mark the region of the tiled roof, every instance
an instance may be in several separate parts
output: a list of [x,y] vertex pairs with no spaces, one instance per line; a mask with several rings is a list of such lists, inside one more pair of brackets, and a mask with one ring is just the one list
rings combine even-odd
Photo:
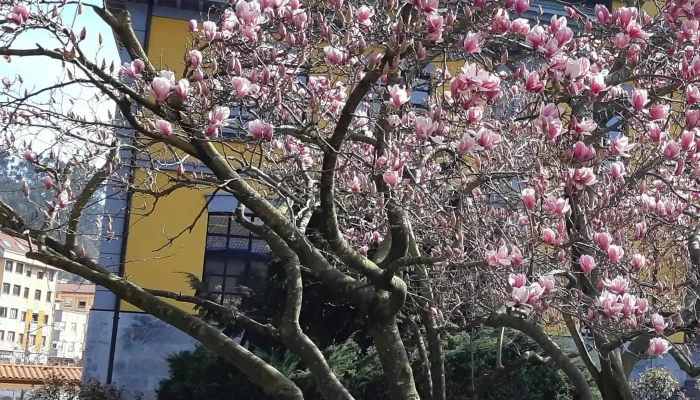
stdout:
[[29,245],[27,241],[22,239],[18,239],[3,232],[0,232],[0,247],[6,251],[14,253],[19,254],[25,255],[29,250]]
[[82,376],[82,367],[33,365],[7,364],[0,364],[0,382],[35,383],[42,383],[53,378],[68,381],[80,381]]
[[56,284],[56,293],[66,293],[89,294],[95,294],[95,284],[77,284],[61,283]]

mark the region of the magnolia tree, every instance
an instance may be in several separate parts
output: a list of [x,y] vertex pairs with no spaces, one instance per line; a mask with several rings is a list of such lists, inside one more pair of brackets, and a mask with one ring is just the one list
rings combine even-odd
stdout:
[[[567,375],[583,399],[591,399],[591,389],[571,358],[580,357],[605,399],[632,399],[628,376],[639,359],[670,354],[690,376],[700,374],[686,350],[669,342],[668,335],[694,330],[700,238],[695,237],[700,191],[700,107],[699,3],[675,0],[647,5],[653,16],[630,4],[617,10],[564,7],[565,15],[541,21],[521,17],[532,5],[526,0],[447,2],[432,0],[364,2],[335,0],[300,5],[299,0],[240,0],[211,11],[209,21],[182,23],[192,33],[182,76],[154,67],[135,37],[126,12],[116,16],[105,9],[83,5],[109,25],[133,61],[117,68],[80,48],[91,30],[73,31],[60,11],[66,2],[4,0],[0,54],[9,62],[18,58],[60,60],[66,78],[45,89],[33,89],[31,76],[4,76],[0,106],[5,152],[22,155],[44,178],[45,188],[56,199],[37,205],[37,217],[28,221],[3,204],[0,219],[5,231],[31,240],[30,257],[89,279],[217,351],[274,398],[302,399],[301,392],[289,378],[202,320],[162,301],[163,297],[192,302],[253,331],[271,336],[302,360],[325,399],[351,399],[353,388],[345,388],[299,323],[303,284],[312,278],[365,315],[393,399],[446,399],[441,333],[487,326],[521,331],[540,345],[541,354],[524,354],[522,359],[556,364]],[[158,198],[179,190],[206,189],[230,193],[240,202],[234,219],[265,240],[275,257],[286,266],[286,297],[282,321],[275,327],[203,298],[138,287],[85,256],[77,242],[79,218],[100,188],[108,185]],[[119,110],[112,122],[60,111],[62,90],[71,85],[87,86]],[[411,368],[400,326],[418,323],[421,372]],[[29,30],[45,30],[57,39],[58,47],[12,45],[18,36]],[[38,129],[52,133],[40,146],[16,138]],[[151,179],[136,183],[115,170],[143,169]],[[493,373],[500,376],[512,364],[498,360]],[[166,186],[152,178],[160,170],[169,170]],[[571,337],[571,348],[561,347],[555,336]],[[262,221],[253,225],[243,207]],[[417,92],[428,90],[427,98],[417,103]],[[67,176],[83,176],[79,186]],[[419,395],[416,380],[427,389]]]

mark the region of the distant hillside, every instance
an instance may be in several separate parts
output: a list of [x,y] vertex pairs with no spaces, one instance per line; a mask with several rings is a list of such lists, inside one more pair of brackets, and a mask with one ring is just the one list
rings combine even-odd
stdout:
[[[0,200],[19,212],[21,216],[33,226],[40,226],[43,222],[43,216],[37,212],[37,208],[33,203],[43,205],[47,201],[54,201],[55,191],[44,189],[43,182],[44,175],[37,175],[29,165],[15,157],[0,153]],[[79,243],[84,247],[87,255],[97,258],[99,242],[97,236],[99,232],[97,223],[103,215],[104,203],[97,194],[95,202],[85,211],[79,225]],[[71,282],[79,282],[83,279],[63,271],[59,275],[59,279],[65,279]],[[26,181],[30,188],[29,202],[24,196],[21,190],[23,180]]]

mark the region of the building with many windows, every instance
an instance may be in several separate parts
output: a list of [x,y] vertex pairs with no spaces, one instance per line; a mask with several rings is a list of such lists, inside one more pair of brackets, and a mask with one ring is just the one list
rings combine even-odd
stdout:
[[48,357],[52,333],[54,299],[56,288],[57,269],[24,257],[30,248],[27,242],[0,233],[0,263],[2,267],[0,274],[1,289],[0,294],[0,362],[46,364]]

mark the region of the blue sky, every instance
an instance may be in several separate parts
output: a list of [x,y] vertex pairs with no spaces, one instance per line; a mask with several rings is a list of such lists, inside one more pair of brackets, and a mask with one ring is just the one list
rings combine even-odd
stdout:
[[[87,37],[81,44],[81,48],[88,57],[92,56],[97,63],[101,64],[103,56],[108,66],[114,60],[116,73],[119,66],[119,57],[114,39],[111,30],[93,11],[90,7],[83,7],[82,15],[76,15],[77,5],[68,5],[63,8],[61,14],[64,24],[73,29],[77,36],[83,27],[87,27]],[[36,91],[61,81],[65,81],[67,77],[59,61],[51,60],[45,57],[14,57],[10,63],[0,58],[0,77],[8,77],[12,79],[19,74],[25,79],[24,87],[31,92]],[[86,86],[71,85],[65,89],[65,93],[76,101],[72,105],[67,101],[62,102],[62,111],[67,112],[71,110],[81,115],[96,116],[101,119],[106,119],[108,111],[114,111],[114,105],[109,103],[97,104],[94,99],[95,90]],[[33,30],[21,34],[16,39],[12,47],[19,49],[34,49],[38,43],[47,48],[55,48],[57,43],[47,32],[39,30]],[[103,4],[98,0],[85,0],[84,4]],[[97,34],[102,34],[103,41],[100,47]],[[45,134],[40,133],[41,137],[46,138]],[[41,147],[41,143],[34,142]]]

